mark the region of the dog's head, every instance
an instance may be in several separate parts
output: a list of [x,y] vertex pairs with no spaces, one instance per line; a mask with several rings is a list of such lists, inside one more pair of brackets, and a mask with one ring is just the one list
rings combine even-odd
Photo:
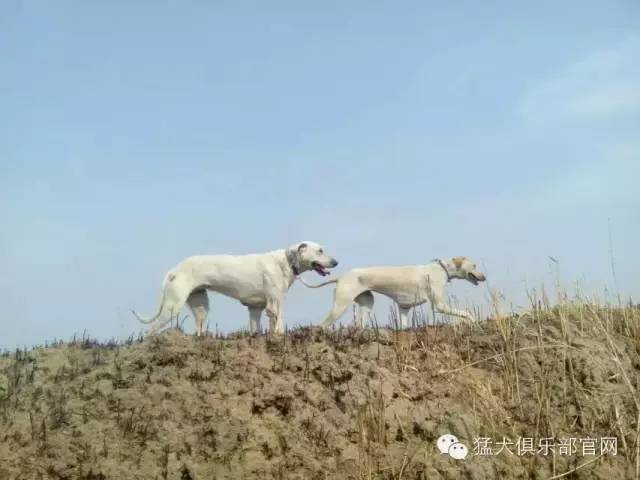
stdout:
[[339,263],[336,259],[325,253],[323,247],[317,243],[309,241],[304,241],[289,247],[286,251],[287,260],[292,267],[300,273],[305,271],[314,270],[320,275],[325,276],[330,274],[329,269],[336,267]]
[[486,280],[485,274],[480,271],[475,263],[466,257],[462,256],[458,256],[450,259],[447,263],[447,270],[450,277],[451,278],[463,279],[468,281],[475,285]]

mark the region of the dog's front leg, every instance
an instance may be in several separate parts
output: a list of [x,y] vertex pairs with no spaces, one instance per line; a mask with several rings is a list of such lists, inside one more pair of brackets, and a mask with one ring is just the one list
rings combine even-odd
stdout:
[[277,333],[279,334],[284,333],[284,322],[283,322],[281,306],[283,302],[281,298],[268,298],[265,311],[270,323],[270,333]]
[[263,309],[262,307],[248,307],[250,316],[249,327],[251,333],[261,333],[261,316]]
[[470,322],[475,322],[474,317],[468,312],[464,310],[454,308],[445,303],[441,296],[432,296],[431,300],[435,311],[442,314],[454,316],[465,319]]
[[438,313],[459,317],[464,319],[470,322],[475,322],[474,317],[467,311],[454,308],[442,302],[434,305],[435,309]]
[[280,274],[279,270],[270,271],[268,270],[263,273],[263,286],[266,299],[266,306],[265,311],[270,323],[270,333],[275,333],[279,334],[284,333],[284,322],[282,316],[282,309],[288,286]]
[[284,334],[284,319],[282,313],[282,311],[280,310],[275,323],[275,330],[274,328],[275,333],[280,334]]
[[399,309],[399,327],[402,329],[407,328],[411,326],[409,323],[409,317],[410,307],[406,307],[400,306]]

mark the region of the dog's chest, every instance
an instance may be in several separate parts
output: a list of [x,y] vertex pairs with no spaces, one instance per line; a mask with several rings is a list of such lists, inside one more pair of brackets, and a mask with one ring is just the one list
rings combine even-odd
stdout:
[[426,282],[422,282],[412,276],[405,278],[395,278],[393,282],[386,282],[382,285],[378,285],[375,291],[391,298],[400,305],[405,306],[410,306],[422,304],[428,300],[429,292],[429,287]]
[[210,282],[207,288],[210,290],[220,294],[234,298],[245,304],[264,303],[265,299],[265,292],[260,286],[251,282],[244,282],[234,281],[231,279],[226,279],[226,281],[222,281]]
[[392,298],[400,305],[404,307],[409,307],[417,305],[424,303],[429,299],[425,292],[418,289],[413,290],[415,291],[401,291],[396,293]]

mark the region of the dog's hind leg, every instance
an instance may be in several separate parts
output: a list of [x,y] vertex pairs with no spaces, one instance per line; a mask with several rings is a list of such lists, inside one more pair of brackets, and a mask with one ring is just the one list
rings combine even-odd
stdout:
[[362,292],[362,288],[358,286],[354,288],[353,286],[342,284],[339,281],[336,286],[334,304],[330,313],[321,324],[322,328],[327,328],[330,326],[342,315],[349,305],[353,303],[355,298],[359,296]]
[[164,290],[164,303],[158,319],[148,331],[148,334],[152,335],[157,333],[173,320],[180,312],[192,291],[194,287],[189,278],[185,274],[177,273],[168,277]]
[[209,311],[209,301],[206,289],[197,289],[190,294],[186,301],[194,316],[196,327],[196,335],[200,336],[204,335],[204,327],[206,318]]
[[358,306],[356,314],[356,325],[360,328],[364,328],[364,322],[371,319],[371,311],[373,307],[374,303],[374,297],[371,291],[366,291],[358,295],[354,300]]

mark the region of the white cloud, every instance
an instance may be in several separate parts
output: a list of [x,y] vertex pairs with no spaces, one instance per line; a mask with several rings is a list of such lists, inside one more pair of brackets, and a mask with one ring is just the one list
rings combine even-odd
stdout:
[[517,108],[527,121],[534,123],[554,123],[572,121],[586,121],[608,119],[617,115],[640,111],[640,45],[640,37],[634,36],[610,48],[594,52],[582,60],[569,64],[562,72],[526,92]]

